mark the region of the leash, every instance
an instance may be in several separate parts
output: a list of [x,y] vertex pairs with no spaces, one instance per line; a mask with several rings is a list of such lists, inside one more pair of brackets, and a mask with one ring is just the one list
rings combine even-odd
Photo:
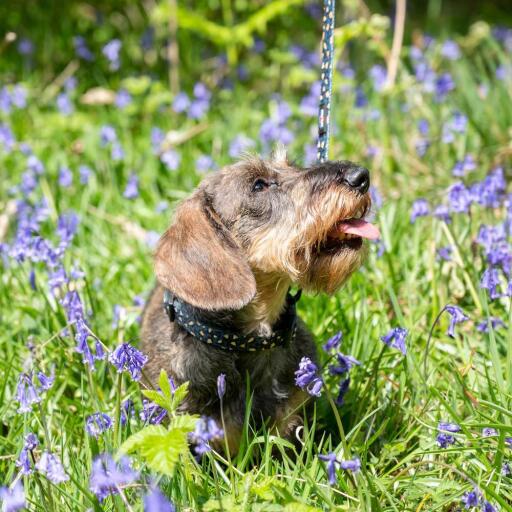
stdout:
[[321,85],[318,120],[317,159],[319,163],[325,162],[328,158],[330,127],[330,115],[334,53],[334,31],[335,9],[335,0],[324,0],[322,24],[322,40]]

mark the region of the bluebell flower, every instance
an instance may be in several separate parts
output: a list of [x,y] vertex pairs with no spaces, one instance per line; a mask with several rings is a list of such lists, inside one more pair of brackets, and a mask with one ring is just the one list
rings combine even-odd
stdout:
[[[489,318],[492,328],[495,330],[501,328],[505,326],[505,324],[502,319],[501,319],[497,317],[491,317]],[[477,325],[477,330],[483,332],[489,332],[489,329],[488,320],[484,320]]]
[[348,392],[350,384],[350,377],[345,378],[347,379],[342,380],[339,386],[338,394],[335,400],[336,405],[340,407],[345,403],[344,401],[346,393]]
[[439,422],[438,426],[438,430],[444,432],[456,433],[461,431],[461,427],[458,424],[446,422]]
[[417,124],[418,129],[421,135],[426,136],[428,136],[429,132],[429,126],[430,128],[429,122],[425,119],[420,119]]
[[402,352],[405,356],[407,351],[405,341],[408,334],[408,330],[401,327],[397,327],[392,329],[385,335],[380,338],[385,344]]
[[117,93],[115,99],[115,104],[118,108],[123,109],[127,107],[132,101],[132,97],[130,93],[126,90],[124,89],[120,89]]
[[31,451],[35,449],[39,444],[39,441],[37,437],[34,433],[28,433],[25,437],[25,439],[24,448]]
[[450,323],[447,332],[448,335],[453,338],[455,337],[455,328],[456,324],[461,323],[469,319],[458,306],[451,305],[447,305],[444,309],[450,316]]
[[107,496],[111,495],[118,494],[121,487],[129,484],[137,480],[139,474],[132,468],[130,458],[123,456],[116,464],[111,455],[105,453],[95,458],[93,462],[89,483],[89,487],[99,500],[103,501]]
[[156,213],[161,213],[167,211],[169,207],[169,203],[166,201],[161,201],[156,205],[155,210]]
[[329,352],[334,349],[338,348],[342,340],[342,332],[340,331],[326,341],[328,342],[323,345],[323,349],[325,352]]
[[169,149],[161,154],[160,159],[163,164],[170,170],[177,170],[180,164],[181,158],[180,154],[176,150],[172,149]]
[[226,390],[226,374],[222,373],[218,375],[217,380],[217,394],[220,399],[224,397]]
[[486,501],[482,501],[482,504],[481,504],[483,512],[498,512],[497,510],[490,502]]
[[316,81],[312,83],[310,90],[307,95],[303,97],[299,105],[300,112],[306,116],[311,117],[316,117],[318,114],[318,104],[320,95],[321,83],[320,81]]
[[443,433],[439,433],[436,438],[438,444],[441,448],[445,449],[449,446],[455,444],[456,440],[455,437],[450,434]]
[[480,495],[478,490],[474,489],[473,491],[470,491],[464,494],[461,500],[464,505],[465,508],[468,509],[478,506],[480,501]]
[[154,155],[155,154],[159,154],[161,146],[165,138],[165,134],[161,129],[157,127],[153,127],[151,130],[151,143]]
[[485,437],[493,437],[498,436],[498,434],[497,430],[491,427],[484,427],[482,430],[482,436]]
[[124,151],[120,143],[116,141],[112,143],[111,148],[111,156],[112,160],[116,162],[121,161],[124,159]]
[[32,373],[21,373],[18,380],[16,395],[16,399],[19,403],[18,413],[27,413],[32,411],[32,406],[37,403],[41,402],[41,398],[33,383],[33,378]]
[[127,343],[122,343],[109,355],[109,362],[117,368],[118,374],[124,371],[128,371],[134,381],[138,381],[141,376],[141,372],[148,359],[146,355]]
[[206,172],[215,169],[215,164],[213,160],[210,156],[206,155],[201,155],[196,159],[195,164],[196,170],[199,172]]
[[126,425],[135,414],[135,410],[134,403],[131,399],[128,399],[124,400],[121,406],[120,423],[122,426]]
[[451,186],[448,194],[448,198],[451,211],[455,213],[468,213],[471,202],[471,196],[468,190],[463,183],[457,182]]
[[480,282],[480,287],[488,290],[491,300],[494,300],[502,296],[502,294],[498,289],[499,286],[501,286],[501,281],[499,271],[495,268],[490,267],[485,270]]
[[428,216],[430,213],[430,206],[427,200],[421,198],[414,201],[411,212],[410,221],[413,224],[418,217]]
[[362,88],[358,86],[355,90],[355,97],[354,106],[357,108],[363,108],[367,106],[368,104],[368,100]]
[[61,187],[67,188],[72,185],[73,180],[73,176],[71,171],[68,167],[64,166],[61,166],[59,170],[58,182]]
[[233,158],[236,158],[246,151],[255,146],[255,141],[242,134],[239,134],[231,141],[228,152],[229,156]]
[[452,260],[451,259],[452,247],[450,246],[446,246],[437,249],[437,258],[441,260],[448,261]]
[[0,487],[0,499],[3,504],[2,512],[15,512],[25,508],[26,505],[24,489],[22,483],[18,480],[15,484],[12,489],[5,487]]
[[318,369],[315,363],[313,363],[309,357],[302,357],[301,361],[300,361],[298,370],[295,371],[295,384],[302,389],[307,391],[311,396],[320,396],[323,385],[323,380],[317,374]]
[[375,91],[379,92],[383,90],[386,82],[387,76],[387,70],[384,66],[380,65],[373,65],[369,71],[369,75],[372,80]]
[[304,164],[305,166],[309,166],[315,163],[317,159],[317,149],[316,145],[312,144],[306,144],[304,147]]
[[190,100],[187,94],[183,92],[179,92],[174,98],[172,105],[172,109],[177,113],[182,113],[187,111],[190,105]]
[[197,455],[202,455],[211,450],[210,442],[214,440],[219,440],[223,438],[224,434],[223,430],[218,427],[214,419],[203,416],[197,421],[195,429],[189,436],[192,443],[195,445],[194,450]]
[[144,508],[144,512],[176,512],[176,509],[173,504],[169,501],[167,499],[158,488],[152,488],[149,493],[145,495],[143,500]]
[[25,37],[23,37],[18,41],[17,48],[19,54],[25,56],[29,56],[33,54],[34,50],[34,43],[29,39]]
[[201,99],[194,99],[191,103],[188,110],[188,117],[191,119],[201,119],[205,116],[209,109],[210,104],[209,101]]
[[81,184],[86,185],[89,183],[90,175],[91,177],[92,172],[91,168],[86,165],[80,165],[78,169],[80,182]]
[[73,42],[75,50],[76,55],[81,59],[88,61],[94,61],[94,56],[88,47],[85,38],[81,36],[77,36],[73,38]]
[[0,89],[0,110],[4,112],[6,114],[10,114],[11,110],[12,102],[10,93],[6,86],[5,86]]
[[57,456],[47,451],[44,451],[39,460],[35,466],[38,471],[43,474],[54,484],[58,484],[69,480],[69,476],[66,474],[61,462]]
[[454,90],[455,84],[450,73],[442,73],[435,81],[435,87],[436,99],[439,101],[443,101],[446,97],[450,91]]
[[134,173],[132,173],[129,178],[125,189],[123,193],[123,197],[130,199],[136,199],[139,195],[139,189],[138,191],[139,180],[138,176]]
[[143,408],[139,414],[141,421],[145,424],[160,424],[167,415],[167,411],[156,404],[145,399],[143,399]]
[[117,141],[117,135],[115,129],[110,125],[105,125],[101,127],[100,132],[100,138],[101,146],[105,146],[114,142]]
[[0,144],[7,153],[11,152],[16,142],[16,140],[10,127],[5,123],[0,123]]
[[512,448],[512,437],[505,437],[505,444],[510,448]]
[[467,172],[471,171],[476,169],[476,163],[474,159],[471,155],[466,155],[463,160],[457,161],[455,165],[452,170],[452,175],[457,177],[461,177],[465,176]]
[[326,463],[326,467],[328,476],[329,484],[332,486],[336,484],[336,469],[339,463],[334,452],[330,452],[325,455],[319,453],[318,458]]
[[507,462],[505,462],[502,464],[501,473],[502,475],[508,477],[512,476],[512,468],[511,463]]
[[19,456],[15,463],[16,467],[18,467],[22,475],[30,475],[33,471],[32,466],[32,462],[30,454],[27,449],[23,448],[21,451]]
[[90,415],[86,418],[86,422],[85,429],[88,435],[97,438],[106,431],[111,429],[113,425],[112,418],[111,420],[110,416],[104,413],[98,412]]
[[360,365],[361,363],[353,357],[349,355],[345,355],[337,352],[336,357],[338,365],[330,365],[329,370],[332,375],[342,375],[350,371],[353,366]]
[[55,378],[54,369],[52,369],[52,372],[50,376],[46,376],[43,372],[39,371],[37,373],[37,377],[40,383],[40,391],[46,391],[50,389],[53,385]]
[[37,175],[42,175],[44,172],[44,166],[42,162],[34,155],[30,155],[27,159],[27,169],[33,172]]
[[66,115],[64,116],[70,115],[74,112],[75,108],[73,103],[67,92],[62,92],[57,96],[56,100],[56,104],[57,108],[61,114]]
[[344,460],[340,461],[340,468],[344,470],[348,470],[354,473],[356,473],[360,471],[361,465],[360,459],[357,457],[352,458],[354,459],[348,460]]
[[441,55],[446,58],[450,60],[458,60],[461,56],[461,52],[459,46],[455,41],[451,40],[446,40],[443,44],[441,50]]
[[27,92],[25,88],[20,84],[16,84],[13,88],[11,94],[11,100],[13,105],[21,109],[26,107],[27,101]]
[[117,71],[120,66],[120,52],[122,44],[119,39],[114,39],[109,42],[103,47],[102,52],[109,62],[109,67],[111,71]]

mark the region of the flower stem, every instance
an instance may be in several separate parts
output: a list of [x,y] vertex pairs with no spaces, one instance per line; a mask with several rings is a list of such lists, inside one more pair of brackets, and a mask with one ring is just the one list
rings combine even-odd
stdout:
[[116,394],[116,413],[114,427],[114,442],[119,444],[121,411],[122,386],[122,372],[120,372],[117,377]]

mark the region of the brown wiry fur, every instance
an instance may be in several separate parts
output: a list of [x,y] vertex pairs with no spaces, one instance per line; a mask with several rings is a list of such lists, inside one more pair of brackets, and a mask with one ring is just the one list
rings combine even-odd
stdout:
[[[192,195],[179,206],[173,223],[160,240],[155,256],[155,267],[158,283],[149,300],[143,316],[142,329],[143,350],[149,355],[148,371],[154,383],[162,367],[179,383],[189,381],[190,392],[181,409],[219,419],[220,406],[216,391],[217,375],[226,374],[227,389],[223,405],[228,440],[231,452],[237,450],[246,407],[246,383],[249,376],[253,416],[258,421],[270,421],[279,434],[292,438],[301,421],[302,405],[307,403],[309,396],[295,386],[294,373],[302,357],[317,358],[312,336],[299,319],[296,338],[286,346],[250,353],[226,352],[204,344],[191,336],[177,324],[170,322],[162,307],[163,289],[167,288],[181,299],[207,312],[215,321],[237,326],[242,331],[268,336],[284,308],[289,287],[294,284],[308,291],[334,293],[361,263],[365,254],[364,247],[347,246],[333,251],[325,250],[325,243],[338,222],[367,212],[371,206],[367,188],[362,193],[348,186],[343,176],[355,166],[349,162],[331,162],[308,169],[297,168],[289,164],[281,150],[269,161],[250,157],[225,168],[204,180]],[[262,190],[255,190],[257,179],[266,183]]]

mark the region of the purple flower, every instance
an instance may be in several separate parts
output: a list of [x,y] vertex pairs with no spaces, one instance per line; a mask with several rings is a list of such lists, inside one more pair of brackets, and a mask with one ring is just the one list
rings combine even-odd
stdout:
[[351,368],[356,365],[360,365],[361,363],[353,357],[349,355],[345,355],[337,352],[336,357],[339,365],[330,365],[329,370],[332,375],[342,375],[350,371]]
[[489,502],[487,501],[483,501],[482,504],[482,511],[485,512],[498,512],[496,508]]
[[458,424],[446,422],[439,422],[438,426],[438,430],[441,431],[453,433],[461,432],[461,428]]
[[145,424],[160,424],[167,415],[167,411],[156,404],[145,399],[143,399],[143,408],[139,415],[140,419]]
[[471,155],[466,155],[462,161],[457,161],[455,165],[452,170],[452,175],[458,177],[463,177],[468,172],[476,169],[476,163]]
[[74,112],[74,106],[67,92],[62,92],[57,96],[56,101],[56,105],[60,113],[67,116]]
[[437,436],[437,442],[440,447],[444,449],[445,449],[449,446],[455,444],[456,440],[455,437],[449,434],[441,433],[440,432]]
[[144,496],[144,512],[174,512],[177,510],[172,503],[167,500],[167,499],[158,488],[152,488],[148,494]]
[[214,440],[218,440],[223,438],[224,434],[223,430],[218,427],[214,419],[203,416],[198,420],[194,432],[190,434],[190,440],[195,446],[194,450],[197,455],[201,455],[211,450],[210,442]]
[[17,47],[18,51],[20,55],[29,56],[33,54],[34,50],[34,46],[33,42],[29,39],[25,37],[21,37],[19,41]]
[[206,155],[201,155],[196,159],[195,166],[197,171],[200,172],[206,172],[215,168],[215,164],[213,160],[210,156]]
[[413,224],[418,217],[428,216],[430,213],[430,206],[428,202],[424,199],[419,199],[413,202],[410,220]]
[[340,331],[330,338],[327,341],[322,347],[325,352],[329,352],[334,349],[338,348],[340,344],[342,339],[342,335],[341,331]]
[[438,101],[442,101],[446,98],[447,94],[455,88],[455,84],[453,81],[452,76],[448,73],[444,73],[437,77],[435,81],[435,88],[436,98]]
[[105,125],[101,127],[100,132],[100,138],[101,146],[103,147],[116,141],[117,141],[117,137],[115,129],[110,125]]
[[406,355],[406,350],[407,352],[405,341],[408,334],[408,330],[401,327],[397,327],[392,329],[385,335],[380,338],[385,344],[402,352],[403,355]]
[[123,196],[128,199],[134,199],[138,197],[139,196],[139,192],[138,188],[139,180],[138,176],[136,174],[132,173],[129,178],[125,189],[123,193]]
[[233,158],[236,158],[246,151],[255,146],[255,142],[253,140],[242,134],[239,134],[231,141],[228,152],[229,156]]
[[120,345],[110,354],[109,359],[110,363],[114,365],[117,368],[118,374],[124,371],[128,371],[134,381],[138,381],[141,376],[141,372],[148,359],[144,354],[126,342]]
[[3,508],[1,509],[5,512],[15,512],[22,509],[26,506],[24,490],[22,483],[18,480],[12,489],[10,489],[7,487],[0,487],[0,499],[3,503]]
[[460,49],[458,45],[455,41],[451,40],[446,40],[441,49],[441,55],[446,58],[450,60],[457,60],[461,55]]
[[176,113],[182,113],[188,110],[188,109],[190,105],[190,100],[187,94],[183,92],[179,92],[175,97],[173,101],[172,108]]
[[180,164],[181,159],[180,155],[175,149],[169,149],[161,154],[160,159],[163,164],[170,170],[177,170]]
[[40,160],[34,155],[30,155],[27,159],[27,169],[33,172],[37,175],[40,175],[44,173],[44,166]]
[[191,119],[200,119],[204,117],[208,111],[209,107],[209,101],[201,100],[195,100],[191,102],[188,112],[188,117]]
[[152,148],[154,153],[157,154],[160,152],[160,148],[165,138],[165,133],[160,129],[154,126],[151,130],[151,142]]
[[[500,318],[496,317],[490,317],[489,320],[493,329],[495,330],[497,329],[505,326],[505,323]],[[488,320],[484,320],[477,325],[477,330],[483,332],[489,332],[489,324]]]
[[450,337],[455,338],[455,325],[463,322],[469,319],[458,306],[451,305],[447,305],[444,309],[450,316],[450,324],[447,333]]
[[127,424],[132,417],[134,417],[135,413],[134,402],[130,399],[126,399],[122,404],[121,408],[120,423],[123,426]]
[[370,68],[369,73],[370,77],[372,80],[375,91],[379,92],[383,90],[386,82],[387,76],[387,71],[385,67],[381,65],[375,65]]
[[222,373],[218,375],[217,380],[217,391],[218,397],[222,400],[225,394],[226,390],[226,374]]
[[87,61],[94,61],[94,56],[88,47],[85,39],[81,36],[75,36],[73,40],[76,55],[80,58]]
[[55,378],[54,370],[53,368],[51,375],[47,376],[42,372],[41,371],[37,372],[37,377],[40,383],[40,387],[39,391],[46,391],[50,389],[53,385]]
[[101,502],[109,495],[118,494],[121,486],[127,485],[135,481],[139,476],[137,472],[132,469],[129,457],[122,457],[116,464],[111,455],[104,453],[96,458],[93,462],[89,483],[89,488],[97,497]]
[[111,71],[115,71],[119,69],[120,65],[119,56],[122,44],[119,39],[113,39],[103,47],[102,52],[109,62],[109,66]]
[[299,108],[300,112],[305,115],[311,117],[316,117],[318,114],[318,103],[320,95],[321,84],[320,81],[315,81],[311,86],[310,90],[308,94],[302,98]]
[[471,196],[468,190],[463,183],[457,181],[450,189],[448,195],[450,206],[450,210],[455,213],[467,213],[471,204]]
[[336,405],[340,407],[345,403],[344,401],[346,393],[348,392],[350,384],[350,377],[347,377],[347,378],[341,381],[337,397],[335,401]]
[[33,472],[32,468],[31,459],[28,449],[23,448],[21,451],[19,456],[15,463],[16,467],[20,468],[20,473],[24,475],[29,475]]
[[477,507],[479,504],[480,499],[479,495],[479,491],[476,489],[473,490],[464,494],[461,500],[467,510],[473,507]]
[[482,429],[482,436],[485,437],[494,437],[498,435],[498,434],[497,430],[491,427],[486,427]]
[[505,437],[505,444],[510,448],[512,448],[512,437]]
[[86,185],[88,184],[92,172],[91,168],[86,165],[80,165],[78,171],[79,171],[80,183]]
[[123,109],[129,105],[132,101],[132,97],[128,91],[124,89],[122,89],[117,92],[115,99],[115,104],[118,108]]
[[354,457],[354,458],[350,460],[340,461],[340,468],[344,470],[348,470],[356,474],[359,470],[360,472],[361,464],[360,460],[358,457]]
[[511,463],[507,462],[504,462],[501,469],[501,474],[504,476],[512,476],[512,468]]
[[59,170],[58,182],[61,187],[67,188],[72,185],[73,180],[73,176],[70,169],[68,167],[62,166],[61,166]]
[[317,397],[321,395],[323,384],[323,380],[317,376],[317,368],[316,364],[312,362],[310,358],[306,357],[302,357],[297,371],[295,371],[295,384],[302,389],[307,391],[311,395]]
[[106,431],[111,429],[113,425],[112,419],[108,415],[104,413],[99,412],[89,415],[86,419],[86,424],[85,428],[88,435],[97,438]]
[[16,395],[16,400],[20,403],[18,410],[19,413],[27,413],[32,411],[32,406],[42,400],[32,381],[32,373],[21,373],[18,380]]
[[4,123],[0,123],[0,145],[2,145],[5,151],[8,153],[13,149],[16,140],[9,126]]
[[25,107],[27,102],[26,100],[27,96],[27,92],[25,88],[21,85],[17,83],[12,90],[11,95],[11,100],[14,106],[21,109]]
[[451,260],[452,247],[450,246],[445,246],[447,247],[442,247],[438,249],[437,248],[437,253],[438,259],[449,261]]
[[503,295],[497,289],[501,284],[499,272],[497,269],[490,267],[485,270],[480,282],[480,287],[488,290],[491,300],[495,300]]
[[118,142],[114,142],[111,147],[111,156],[112,160],[116,162],[119,161],[123,160],[124,156],[124,151],[120,143]]
[[38,471],[46,476],[52,483],[57,484],[67,481],[69,478],[65,472],[61,462],[58,457],[51,453],[46,451],[42,454],[40,459],[35,466]]
[[336,484],[336,467],[339,466],[339,463],[334,452],[330,452],[325,455],[322,454],[318,455],[318,458],[326,463],[326,467],[328,476],[329,484],[332,486]]
[[25,437],[25,441],[24,448],[31,451],[35,449],[39,444],[39,442],[37,436],[33,433],[28,433]]

